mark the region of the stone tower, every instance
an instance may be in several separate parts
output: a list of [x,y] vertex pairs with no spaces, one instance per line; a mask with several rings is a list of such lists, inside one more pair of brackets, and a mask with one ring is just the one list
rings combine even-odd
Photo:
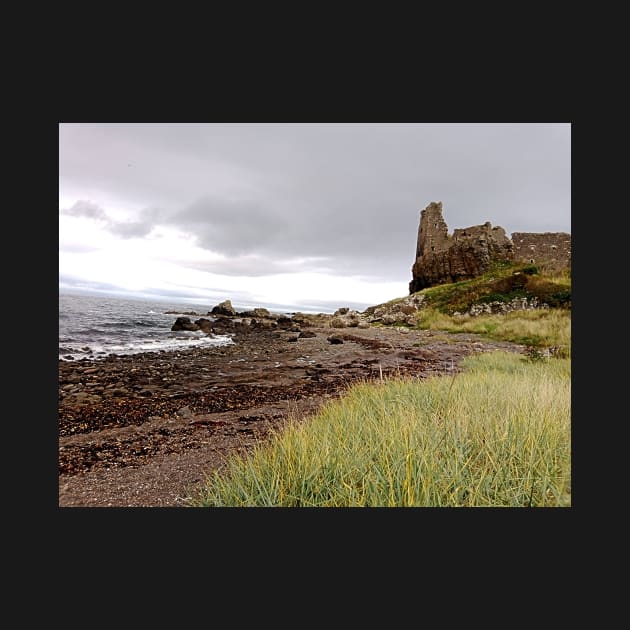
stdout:
[[431,202],[426,208],[421,211],[421,215],[418,233],[416,258],[420,258],[425,254],[434,251],[442,251],[448,247],[448,227],[443,218],[442,213],[442,202]]
[[448,227],[442,216],[442,202],[431,202],[421,213],[415,261],[412,267],[412,280],[409,285],[410,294],[427,287],[473,278],[486,272],[495,260],[512,260],[514,256],[514,248],[512,242],[506,235],[504,229],[498,226],[493,228],[489,221],[481,225],[455,230],[452,236],[448,235]]

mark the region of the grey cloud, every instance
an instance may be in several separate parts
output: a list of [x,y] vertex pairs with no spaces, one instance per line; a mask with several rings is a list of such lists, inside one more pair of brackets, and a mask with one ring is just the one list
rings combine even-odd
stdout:
[[201,247],[212,251],[231,255],[248,254],[272,250],[276,247],[284,232],[285,219],[275,216],[272,211],[267,210],[258,203],[213,198],[208,196],[199,199],[179,212],[170,216],[166,222],[187,231],[195,237]]
[[[369,200],[361,205],[360,212],[349,213],[337,202],[326,203],[302,213],[304,206],[287,211],[270,209],[261,204],[231,201],[207,197],[198,200],[181,211],[168,217],[162,216],[161,221],[193,235],[201,248],[233,257],[235,269],[228,275],[238,275],[243,271],[249,271],[244,275],[264,275],[276,272],[291,272],[291,259],[306,258],[311,260],[300,266],[300,270],[330,271],[344,275],[360,273],[379,275],[395,266],[409,266],[409,251],[415,251],[415,226],[410,232],[409,225],[417,224],[417,212],[412,210],[405,221],[390,212],[392,206],[380,199]],[[234,257],[244,255],[265,258],[268,272],[255,261],[240,261]],[[398,245],[406,240],[409,244],[404,250]]]
[[93,202],[84,200],[80,200],[67,209],[62,209],[61,213],[71,216],[91,218],[92,219],[99,219],[108,221],[108,217],[102,208]]
[[247,256],[243,257],[228,258],[224,260],[215,260],[191,262],[184,260],[178,261],[182,266],[219,275],[257,277],[304,272],[317,272],[322,273],[331,271],[334,266],[323,264],[323,259],[283,259],[260,256]]
[[116,292],[125,293],[125,290],[113,284],[95,281],[91,281],[79,276],[67,274],[59,274],[59,286],[65,290],[89,290],[99,292],[107,292],[114,293]]
[[[331,269],[332,273],[408,282],[413,261],[420,211],[431,201],[443,201],[444,217],[450,230],[488,222],[512,231],[571,231],[571,128],[569,124],[508,123],[294,124],[213,123],[201,124],[116,124],[60,125],[60,186],[81,198],[99,199],[100,190],[146,208],[129,226],[109,224],[108,229],[121,237],[142,237],[157,225],[173,226],[193,236],[200,247],[229,256],[233,262],[232,270],[217,264],[227,275],[265,275],[265,270],[240,257],[247,255],[266,261],[269,270],[281,269],[286,261],[299,257],[325,260],[304,264],[301,268]],[[97,206],[76,206],[71,212],[104,219]]]
[[[82,217],[99,220],[103,222],[105,229],[112,233],[125,239],[130,238],[140,238],[149,234],[154,229],[153,221],[160,216],[160,211],[153,208],[147,209],[140,214],[147,219],[144,221],[117,221],[110,218],[103,208],[91,201],[79,200],[72,207],[60,210],[61,214],[78,217]],[[87,249],[81,249],[81,245],[64,245],[64,251],[90,251]]]
[[[210,312],[212,308],[225,300],[229,299],[232,303],[233,307],[238,311],[249,310],[261,306],[261,302],[254,300],[251,293],[235,290],[227,292],[223,289],[211,288],[203,288],[204,294],[202,295],[198,292],[198,288],[192,288],[177,290],[171,290],[159,288],[148,288],[143,291],[143,295],[160,301],[168,299],[173,299],[178,301],[182,304],[196,307],[201,315]],[[265,306],[269,308],[277,308],[284,311],[290,306],[265,302]]]
[[226,299],[232,299],[233,304],[242,303],[252,306],[260,306],[252,301],[252,297],[250,293],[238,291],[233,291],[228,295],[224,289],[214,288],[185,286],[173,289],[157,287],[147,287],[140,292],[125,289],[113,284],[95,281],[90,281],[75,275],[67,274],[59,274],[59,288],[67,293],[95,294],[115,295],[121,297],[132,297],[140,295],[141,297],[158,301],[171,299],[178,300],[182,303],[190,303],[193,299],[197,306],[208,304],[208,311],[215,305]]
[[110,232],[126,239],[129,238],[140,238],[146,236],[153,230],[153,226],[149,223],[139,222],[122,222],[110,221],[108,227]]

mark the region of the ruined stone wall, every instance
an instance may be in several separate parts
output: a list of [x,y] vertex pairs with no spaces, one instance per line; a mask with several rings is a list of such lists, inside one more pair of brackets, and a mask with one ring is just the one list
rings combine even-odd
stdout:
[[467,238],[491,238],[498,241],[504,241],[507,237],[504,229],[500,226],[492,227],[491,222],[486,222],[485,224],[461,229],[455,229],[453,233],[452,240],[455,241],[460,241]]
[[455,230],[452,236],[448,236],[448,227],[442,216],[442,202],[432,202],[421,213],[415,262],[412,268],[412,280],[409,286],[410,294],[427,287],[448,282],[454,282],[475,277],[486,272],[494,260],[512,259],[512,243],[501,227],[493,228],[490,222],[477,226]]
[[486,272],[494,261],[512,261],[533,262],[551,270],[558,270],[570,267],[571,253],[571,235],[564,233],[514,233],[511,240],[500,226],[492,227],[490,222],[466,228],[455,229],[452,236],[448,234],[448,227],[442,216],[442,202],[431,202],[421,213],[415,261],[412,267],[412,280],[409,285],[410,294],[427,287],[473,278]]
[[516,232],[511,235],[514,248],[514,257],[516,261],[527,262],[544,266],[546,270],[555,271],[571,267],[571,235],[567,233],[526,233]]

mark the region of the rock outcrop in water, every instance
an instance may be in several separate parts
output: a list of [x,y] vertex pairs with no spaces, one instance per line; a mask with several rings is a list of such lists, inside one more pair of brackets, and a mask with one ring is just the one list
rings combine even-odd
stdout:
[[172,326],[170,331],[197,331],[201,329],[198,324],[192,322],[189,317],[178,317]]
[[207,315],[220,316],[235,316],[236,314],[234,309],[230,300],[228,299],[215,306]]

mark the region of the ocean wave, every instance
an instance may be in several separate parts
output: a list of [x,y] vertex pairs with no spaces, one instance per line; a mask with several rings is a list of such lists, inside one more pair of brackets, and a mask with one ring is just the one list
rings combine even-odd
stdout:
[[131,354],[185,349],[206,345],[221,345],[232,343],[231,338],[223,336],[209,337],[202,331],[171,331],[172,326],[178,315],[162,312],[168,309],[181,308],[183,312],[196,308],[185,305],[174,307],[170,304],[142,303],[138,301],[92,297],[60,296],[59,307],[59,359],[70,360],[101,358],[110,354]]
[[187,336],[180,335],[162,339],[141,339],[126,343],[115,343],[65,344],[59,347],[59,359],[64,361],[79,360],[83,358],[92,359],[102,358],[111,354],[122,355],[130,355],[148,352],[154,352],[180,350],[184,350],[206,346],[221,346],[234,344],[232,338],[226,335],[218,335],[213,337],[192,335]]

